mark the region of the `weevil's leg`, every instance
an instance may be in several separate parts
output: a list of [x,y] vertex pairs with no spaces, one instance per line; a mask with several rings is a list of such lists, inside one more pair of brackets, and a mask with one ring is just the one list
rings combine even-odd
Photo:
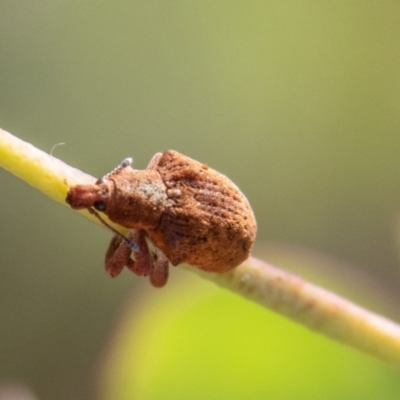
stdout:
[[138,246],[138,251],[133,251],[136,260],[131,260],[132,249],[124,238],[118,235],[114,236],[111,241],[105,257],[106,267],[106,272],[114,277],[120,274],[124,266],[126,266],[138,276],[148,276],[151,272],[151,257],[145,237],[144,231],[140,230],[132,229],[126,237],[129,241],[134,243]]
[[154,155],[150,161],[146,169],[155,169],[156,165],[157,166],[160,159],[163,153],[161,153],[159,152]]
[[152,285],[159,288],[163,286],[167,283],[168,278],[169,266],[169,262],[167,258],[162,251],[157,248],[156,247],[155,251],[153,263],[153,267],[150,276],[150,280]]
[[132,250],[120,235],[115,235],[112,239],[110,243],[107,251],[105,256],[105,260],[106,272],[110,274],[113,277],[118,276],[121,272],[124,266],[128,264]]
[[138,245],[140,251],[133,251],[135,259],[135,261],[130,260],[127,265],[128,268],[138,276],[148,276],[151,272],[152,256],[151,256],[145,236],[145,231],[132,229],[127,236],[127,237]]

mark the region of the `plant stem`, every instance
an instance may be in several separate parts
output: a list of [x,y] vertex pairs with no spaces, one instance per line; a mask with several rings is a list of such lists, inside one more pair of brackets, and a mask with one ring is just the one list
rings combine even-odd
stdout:
[[[96,179],[89,175],[77,169],[70,166],[49,154],[38,149],[29,143],[22,140],[0,128],[0,166],[2,167],[41,191],[52,199],[66,206],[65,200],[67,195],[68,188],[77,184],[92,184]],[[82,209],[81,213],[98,224],[100,222],[88,212]],[[126,232],[126,229],[118,227],[121,232]],[[117,226],[111,222],[110,223],[113,227]]]
[[[394,365],[400,368],[400,326],[349,301],[314,285],[293,274],[279,269],[263,261],[250,257],[247,261],[230,272],[222,274],[207,273],[192,267],[185,267],[185,269],[195,272],[204,278],[212,281],[268,308],[292,319],[319,333],[356,348]],[[65,200],[68,188],[76,184],[94,183],[94,178],[68,165],[5,131],[0,129],[0,166],[1,166],[40,190],[54,200],[66,205]],[[83,214],[98,223],[88,212]],[[114,225],[121,233],[127,230]]]
[[213,281],[219,285],[238,293],[246,298],[300,323],[317,332],[338,341],[352,346],[400,368],[400,325],[388,319],[363,308],[333,293],[308,282],[296,275],[278,268],[254,257],[251,257],[242,264],[230,272],[223,274],[209,274],[197,269],[190,268],[203,277]]

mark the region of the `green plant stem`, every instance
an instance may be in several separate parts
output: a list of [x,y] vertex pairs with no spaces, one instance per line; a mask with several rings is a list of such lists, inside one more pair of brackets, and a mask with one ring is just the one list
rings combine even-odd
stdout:
[[[302,324],[319,333],[356,348],[394,365],[400,368],[400,326],[349,301],[310,283],[295,275],[277,268],[263,261],[250,257],[246,262],[228,273],[222,274],[206,273],[195,268],[185,266],[185,269],[195,272],[201,276]],[[68,165],[31,145],[0,129],[0,165],[53,199],[65,205],[65,198],[69,187],[76,184],[93,183],[94,178]],[[117,227],[121,232],[125,232],[125,228]],[[88,213],[83,213],[97,223]]]
[[[59,203],[69,207],[65,201],[67,194],[68,188],[77,184],[85,184],[94,183],[95,178],[77,169],[70,166],[48,153],[42,151],[0,128],[0,166],[12,173]],[[96,223],[100,223],[95,217],[85,210],[79,212]],[[120,232],[126,232],[126,229],[119,227]],[[111,222],[110,223],[113,227],[117,226]]]

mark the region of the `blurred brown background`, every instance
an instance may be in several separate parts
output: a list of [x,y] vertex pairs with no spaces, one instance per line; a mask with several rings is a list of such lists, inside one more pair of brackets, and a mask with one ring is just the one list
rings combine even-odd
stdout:
[[[51,1],[3,0],[0,4],[0,126],[47,152],[60,141],[67,145],[55,148],[55,156],[93,175],[102,176],[127,156],[133,156],[135,168],[144,168],[154,153],[172,148],[201,161],[230,176],[250,199],[258,219],[258,254],[272,242],[310,248],[351,264],[355,271],[367,274],[398,301],[399,277],[400,143],[400,50],[400,2],[227,1]],[[91,399],[93,368],[108,336],[123,298],[142,282],[127,273],[113,281],[103,272],[103,256],[111,234],[52,201],[1,169],[0,251],[0,383],[22,382],[38,393],[41,399]]]

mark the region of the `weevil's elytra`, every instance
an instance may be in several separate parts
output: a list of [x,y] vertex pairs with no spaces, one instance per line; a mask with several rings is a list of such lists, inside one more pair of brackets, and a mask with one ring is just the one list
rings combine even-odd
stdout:
[[[175,265],[186,263],[209,272],[225,272],[237,266],[248,257],[255,238],[256,224],[253,212],[246,198],[236,186],[228,178],[209,167],[175,151],[170,150],[154,155],[146,170],[134,170],[124,161],[120,166],[93,185],[77,185],[70,188],[66,201],[75,209],[90,208],[94,214],[93,207],[105,213],[113,221],[131,230],[127,240],[120,238],[113,238],[106,256],[106,270],[113,276],[117,276],[125,265],[138,275],[149,275],[153,285],[162,286],[166,283],[168,275],[168,261]],[[153,242],[156,249],[154,253],[150,252],[145,237]],[[139,251],[128,244],[130,240],[138,245]],[[129,258],[133,251],[135,260]]]

